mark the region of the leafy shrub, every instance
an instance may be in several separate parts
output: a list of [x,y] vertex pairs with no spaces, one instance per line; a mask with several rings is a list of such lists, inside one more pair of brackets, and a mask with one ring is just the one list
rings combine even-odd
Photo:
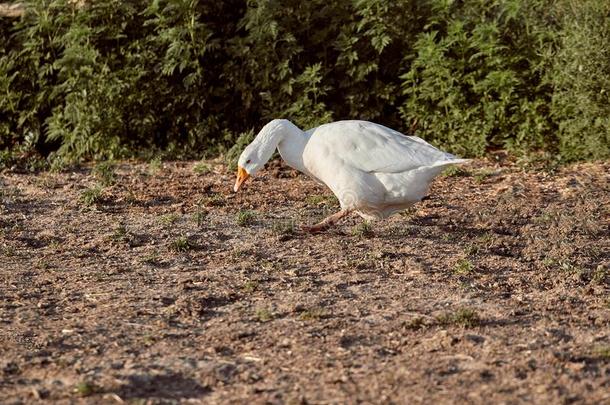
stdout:
[[577,3],[566,1],[562,2],[563,8],[559,9],[561,22],[564,28],[559,34],[560,46],[547,75],[554,88],[551,107],[551,115],[559,126],[557,135],[562,158],[569,161],[581,159],[602,159],[610,157],[610,3],[588,0]]
[[483,155],[489,147],[496,146],[516,150],[528,150],[534,147],[553,146],[551,141],[545,139],[552,127],[546,108],[549,102],[549,93],[537,71],[541,62],[537,47],[548,42],[547,31],[540,30],[540,15],[546,1],[496,0],[487,2],[458,2],[432,1],[433,13],[425,30],[419,34],[414,45],[414,58],[409,70],[402,76],[402,91],[408,97],[399,111],[406,122],[417,122],[420,132],[424,137],[460,154]]
[[272,118],[289,118],[304,129],[337,119],[369,119],[405,132],[415,132],[431,142],[462,155],[482,155],[491,148],[506,148],[521,155],[542,149],[550,156],[566,161],[609,157],[610,25],[608,2],[563,0],[502,0],[461,2],[444,0],[365,0],[311,1],[227,0],[220,2],[190,0],[118,1],[31,0],[24,2],[27,13],[19,19],[0,18],[0,151],[34,149],[58,166],[88,159],[116,159],[149,150],[162,151],[165,157],[189,157],[225,150],[242,134],[258,128]]

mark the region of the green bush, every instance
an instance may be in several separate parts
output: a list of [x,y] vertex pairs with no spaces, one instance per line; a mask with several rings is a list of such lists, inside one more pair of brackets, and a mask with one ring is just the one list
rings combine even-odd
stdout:
[[217,19],[218,14],[233,18],[235,26],[242,13],[229,2],[201,5],[196,1],[137,1],[127,2],[111,0],[91,2],[80,8],[69,0],[27,1],[25,16],[13,24],[9,51],[0,56],[0,89],[7,89],[7,97],[0,104],[0,113],[7,118],[0,130],[1,146],[5,148],[24,139],[22,134],[35,133],[37,148],[53,153],[56,162],[68,163],[83,159],[115,158],[131,154],[139,149],[155,147],[178,151],[191,150],[196,153],[216,142],[225,128],[239,128],[239,124],[229,125],[228,118],[236,118],[226,111],[231,110],[224,95],[225,89],[219,78],[222,74],[222,63],[230,58],[214,33],[229,26],[230,21]]
[[548,79],[554,90],[552,96],[551,115],[559,127],[557,134],[559,149],[563,159],[569,161],[584,159],[601,159],[610,158],[610,2],[587,0],[578,3],[565,0],[562,4],[563,8],[558,10],[563,29],[559,34],[559,50],[553,59],[552,67],[547,71]]
[[525,151],[541,147],[554,148],[553,140],[549,138],[553,128],[548,111],[550,92],[539,72],[539,65],[544,62],[539,55],[539,46],[550,43],[549,26],[542,30],[541,14],[547,1],[495,0],[466,2],[434,1],[432,15],[425,30],[419,34],[414,45],[414,58],[408,71],[402,75],[402,91],[407,97],[400,110],[404,121],[418,123],[418,129],[423,136],[459,154],[483,155],[489,147],[501,147],[516,151]]
[[304,129],[337,119],[366,119],[419,135],[437,145],[465,156],[479,156],[494,148],[504,148],[520,155],[542,150],[555,159],[566,161],[607,158],[609,154],[610,3],[591,0],[476,0],[465,2],[446,0],[344,0],[330,1],[227,0],[220,2],[189,0],[103,0],[80,3],[68,0],[26,0],[26,15],[17,19],[0,18],[0,127],[0,149],[10,162],[9,154],[33,148],[59,166],[87,159],[115,159],[158,149],[175,157],[194,157],[228,149],[240,135],[256,130],[271,118],[289,118]]

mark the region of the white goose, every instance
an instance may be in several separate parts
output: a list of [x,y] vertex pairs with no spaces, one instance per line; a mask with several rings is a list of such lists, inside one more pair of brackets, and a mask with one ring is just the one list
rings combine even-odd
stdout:
[[351,212],[355,212],[366,219],[382,219],[411,206],[425,197],[431,182],[446,166],[468,161],[439,150],[418,137],[404,135],[399,132],[375,123],[355,120],[334,122],[303,131],[286,119],[276,119],[264,126],[252,143],[247,146],[239,158],[237,177],[234,189],[236,193],[244,182],[264,166],[277,148],[284,161],[290,166],[328,186],[340,202],[341,210],[313,226],[303,228],[311,232],[323,231]]

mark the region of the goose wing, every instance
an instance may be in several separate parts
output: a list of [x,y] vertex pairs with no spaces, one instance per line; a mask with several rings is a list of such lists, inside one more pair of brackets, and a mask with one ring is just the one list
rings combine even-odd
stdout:
[[311,141],[323,143],[326,148],[349,165],[365,172],[373,172],[394,173],[403,172],[426,166],[446,165],[450,163],[458,163],[465,161],[442,151],[429,144],[422,139],[415,136],[407,136],[399,132],[378,124],[366,121],[341,121],[323,125],[308,131],[312,134]]

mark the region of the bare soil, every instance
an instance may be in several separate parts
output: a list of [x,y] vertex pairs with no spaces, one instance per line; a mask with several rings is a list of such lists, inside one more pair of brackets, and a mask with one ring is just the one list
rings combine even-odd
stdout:
[[0,180],[0,403],[185,403],[478,403],[610,404],[610,163],[584,164],[567,167],[552,174],[484,161],[436,179],[428,199],[403,214],[369,225],[354,216],[323,235],[300,234],[298,224],[312,223],[339,207],[328,190],[276,163],[234,195],[231,191],[234,178],[220,163],[211,161],[205,166],[193,161],[157,165],[123,162],[113,171],[98,167],[59,173],[24,174],[4,172]]

